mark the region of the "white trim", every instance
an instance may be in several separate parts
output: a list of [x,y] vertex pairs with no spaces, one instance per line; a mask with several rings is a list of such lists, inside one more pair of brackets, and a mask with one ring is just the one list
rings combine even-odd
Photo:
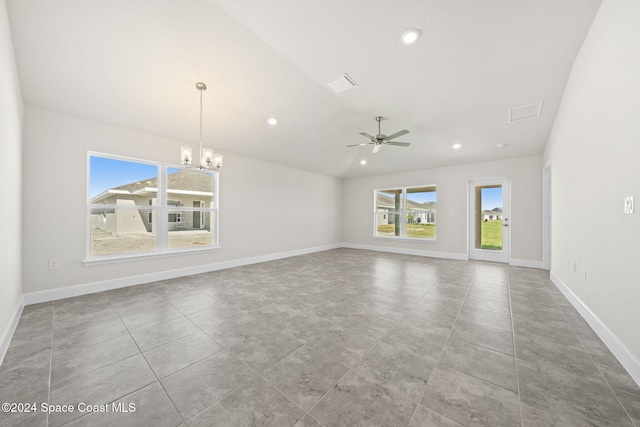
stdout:
[[[503,254],[503,250],[478,249],[473,248],[473,252],[470,252],[469,259],[473,260],[491,262],[497,262],[505,264],[509,263],[509,259],[503,260],[495,257],[500,256],[506,257],[508,255]],[[473,254],[473,257],[470,255]]]
[[191,254],[208,251],[218,251],[222,248],[218,246],[208,246],[206,247],[199,247],[175,249],[164,251],[158,251],[138,253],[119,254],[98,256],[83,260],[83,265],[87,266],[123,262],[168,257],[178,255]]
[[509,261],[509,265],[512,266],[531,268],[540,269],[544,269],[542,261],[525,260],[515,259],[510,259]]
[[343,243],[341,247],[355,249],[369,250],[374,251],[394,253],[409,255],[413,255],[437,258],[451,259],[456,260],[467,260],[469,259],[467,254],[460,254],[444,252],[429,251],[409,249],[369,245],[354,244],[348,243]]
[[551,161],[549,161],[543,169],[542,174],[542,251],[542,268],[546,270],[550,270],[551,264],[551,185]]
[[373,236],[374,239],[381,239],[391,241],[397,241],[420,242],[424,242],[437,243],[437,238],[422,238],[410,237],[388,236]]
[[0,337],[0,366],[3,361],[12,339],[16,329],[24,307],[24,298],[25,297],[21,296],[17,306],[14,311],[14,315],[13,315],[10,323],[8,324]]
[[[388,247],[380,246],[344,243],[314,247],[291,251],[221,262],[180,269],[166,271],[121,278],[83,284],[44,291],[24,293],[22,306],[45,302],[115,289],[163,280],[253,264],[340,248],[348,248],[438,258],[469,261],[468,254],[462,254]],[[510,265],[535,268],[540,268],[540,261],[516,260],[510,260]],[[117,260],[104,260],[96,261],[95,264],[108,262],[125,261],[121,258]],[[156,257],[171,255],[176,255],[169,253],[155,254]]]
[[[437,208],[437,184],[432,184],[428,185],[418,185],[402,187],[394,187],[382,189],[373,189],[373,232],[372,238],[386,238],[400,240],[427,240],[435,243],[436,239],[424,239],[407,237],[406,232],[408,214],[409,210],[408,205],[409,201],[407,198],[408,190],[414,189],[431,188],[436,195],[436,210]],[[382,236],[378,235],[378,216],[380,212],[378,210],[378,193],[389,191],[396,191],[400,189],[402,197],[399,210],[393,215],[400,215],[400,236]],[[437,228],[437,216],[434,224]]]
[[550,279],[569,301],[580,314],[626,370],[636,383],[640,385],[640,362],[626,346],[574,293],[562,281],[553,271],[550,274]]
[[265,255],[196,266],[185,268],[153,273],[89,283],[37,292],[24,293],[24,305],[28,305],[62,299],[131,286],[163,280],[203,273],[275,260],[343,247],[339,244],[334,244]]
[[[219,171],[204,171],[213,181],[213,192],[168,189],[168,169],[184,169],[170,164],[142,160],[115,155],[87,151],[87,195],[90,191],[91,177],[91,157],[110,159],[155,166],[157,168],[156,187],[145,187],[132,192],[115,188],[107,190],[88,201],[85,223],[86,236],[85,241],[85,254],[84,265],[100,264],[144,258],[153,258],[163,254],[169,255],[177,253],[196,252],[204,250],[215,250],[219,248],[219,234],[218,230],[219,222]],[[92,243],[91,239],[92,215],[93,209],[113,209],[146,210],[156,214],[155,228],[156,244],[156,250],[142,253],[120,253],[104,256],[91,256]],[[194,212],[199,211],[215,213],[216,217],[215,230],[213,234],[213,244],[203,248],[183,248],[176,252],[168,247],[168,214],[175,212],[181,216],[183,211]],[[137,195],[150,193],[156,195],[156,205],[142,205],[96,204],[97,199],[110,194],[128,194]],[[169,194],[183,194],[201,196],[214,196],[210,208],[187,208],[168,205]]]
[[[509,263],[510,259],[511,237],[510,226],[512,223],[511,206],[510,208],[511,192],[510,177],[498,177],[473,180],[468,181],[468,210],[468,221],[467,225],[468,247],[468,259],[492,262]],[[484,250],[475,248],[475,240],[476,226],[475,222],[476,216],[475,206],[476,202],[476,187],[496,186],[498,185],[502,187],[502,219],[504,227],[503,230],[503,246],[501,250]]]

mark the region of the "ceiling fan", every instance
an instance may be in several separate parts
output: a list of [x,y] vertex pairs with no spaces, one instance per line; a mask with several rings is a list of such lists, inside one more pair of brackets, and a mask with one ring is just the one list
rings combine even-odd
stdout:
[[403,142],[390,141],[396,138],[409,133],[409,131],[405,129],[388,136],[381,133],[380,127],[380,123],[383,118],[382,116],[378,116],[375,118],[378,123],[378,135],[373,136],[365,132],[360,132],[359,134],[365,137],[371,141],[371,142],[350,145],[346,146],[349,147],[362,146],[372,144],[374,145],[372,153],[377,153],[382,145],[391,145],[404,147],[408,147],[411,143]]

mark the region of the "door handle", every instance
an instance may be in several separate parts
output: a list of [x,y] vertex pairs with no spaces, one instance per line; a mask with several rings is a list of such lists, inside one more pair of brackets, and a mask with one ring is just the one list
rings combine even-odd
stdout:
[[503,227],[507,227],[510,225],[508,224],[503,224]]

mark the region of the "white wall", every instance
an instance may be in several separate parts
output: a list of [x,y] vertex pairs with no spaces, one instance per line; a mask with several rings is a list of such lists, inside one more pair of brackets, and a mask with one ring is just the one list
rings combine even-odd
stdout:
[[[529,265],[541,266],[542,249],[541,236],[541,172],[542,168],[541,155],[520,158],[431,169],[379,176],[346,180],[344,184],[343,202],[344,206],[343,239],[347,244],[391,248],[395,250],[436,252],[436,255],[464,258],[468,255],[468,186],[470,181],[489,178],[506,177],[510,179],[511,187],[511,257],[515,262],[522,261]],[[393,240],[373,237],[373,190],[377,189],[437,184],[437,242],[421,241]]]
[[[601,323],[613,333],[634,356],[640,369],[640,309],[640,280],[637,275],[640,255],[640,129],[640,4],[637,0],[605,0],[574,64],[559,112],[545,152],[545,161],[552,161],[552,275],[572,292]],[[636,201],[636,212],[632,215],[623,215],[623,198],[634,194]]]
[[[113,126],[27,105],[25,109],[24,156],[30,166],[24,180],[24,292],[28,293],[122,278],[148,275],[164,271],[195,268],[228,261],[339,244],[341,239],[342,184],[340,180],[225,153],[224,164],[220,178],[220,250],[114,264],[85,266],[86,219],[85,214],[86,198],[87,150],[170,163],[175,163],[184,142]],[[60,270],[48,270],[48,260],[52,258],[60,259]]]
[[21,279],[21,239],[22,203],[21,192],[22,170],[22,126],[23,104],[16,67],[12,41],[10,32],[5,0],[0,0],[0,95],[0,153],[0,196],[5,212],[4,218],[0,223],[1,244],[0,271],[2,277],[0,287],[0,362],[5,353],[4,341],[11,332],[11,323],[20,304],[22,290]]

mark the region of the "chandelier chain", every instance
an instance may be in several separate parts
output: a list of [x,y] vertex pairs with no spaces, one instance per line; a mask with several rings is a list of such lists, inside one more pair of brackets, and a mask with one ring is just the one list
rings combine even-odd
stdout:
[[203,132],[203,92],[204,88],[203,87],[199,87],[200,95],[200,136],[199,134],[200,140],[200,157],[202,160],[203,152],[203,136],[202,138]]

